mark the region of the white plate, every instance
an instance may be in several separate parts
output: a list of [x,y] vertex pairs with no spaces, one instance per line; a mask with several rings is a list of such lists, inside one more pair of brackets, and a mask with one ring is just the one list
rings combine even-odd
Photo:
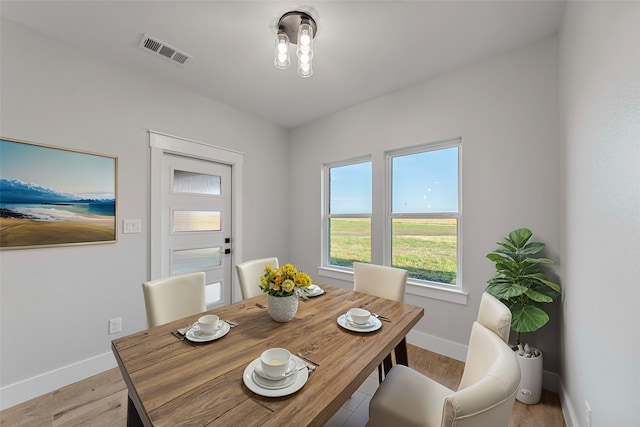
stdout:
[[197,331],[192,328],[188,330],[185,336],[187,340],[194,342],[207,342],[215,340],[220,338],[224,336],[229,332],[230,328],[229,324],[221,321],[222,325],[214,334],[210,335],[201,334]]
[[255,365],[252,378],[257,385],[263,388],[272,390],[285,388],[294,383],[298,374],[297,369],[299,369],[296,362],[292,357],[288,369],[289,375],[279,379],[273,379],[266,377],[261,367],[261,362]]
[[380,329],[382,325],[380,320],[372,316],[369,321],[366,325],[358,325],[351,322],[347,320],[347,314],[343,314],[338,317],[337,321],[340,326],[348,330],[356,332],[371,332]]
[[309,297],[313,297],[321,295],[325,293],[325,291],[321,288],[318,286],[314,284],[311,284],[307,292],[307,296]]
[[371,315],[369,319],[366,323],[362,324],[357,323],[354,321],[349,313],[345,313],[345,319],[347,323],[354,327],[359,328],[364,328],[366,329],[374,327],[376,324],[375,322],[376,318],[372,316]]
[[[296,392],[304,386],[308,378],[308,369],[302,369],[291,376],[296,378],[291,384],[283,388],[273,389],[265,388],[259,385],[254,378],[255,366],[260,363],[260,358],[258,357],[249,364],[245,369],[243,375],[243,381],[248,388],[255,393],[267,397],[279,397],[288,395]],[[291,356],[296,363],[296,369],[306,365],[305,362],[296,356]]]

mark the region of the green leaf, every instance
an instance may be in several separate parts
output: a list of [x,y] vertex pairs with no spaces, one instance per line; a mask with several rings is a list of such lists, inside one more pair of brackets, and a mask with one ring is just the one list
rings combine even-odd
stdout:
[[536,302],[543,303],[549,303],[553,301],[553,299],[547,295],[544,294],[536,291],[533,289],[528,289],[525,293],[529,298]]
[[509,235],[507,240],[511,243],[517,248],[522,248],[532,236],[532,232],[526,228],[522,228],[512,231]]
[[545,244],[544,243],[536,242],[531,242],[527,244],[520,250],[521,253],[529,255],[535,254],[541,251],[545,248]]
[[512,313],[512,317],[511,330],[522,333],[525,332],[532,332],[537,330],[546,324],[549,319],[548,315],[542,309],[530,304],[526,305],[515,303],[509,307]]
[[543,283],[547,286],[552,289],[557,293],[556,297],[560,295],[561,291],[561,289],[559,285],[555,283],[550,281],[543,278],[538,278],[539,281]]
[[517,251],[517,248],[510,244],[502,242],[498,242],[496,243],[504,249],[505,250],[514,253]]
[[534,286],[531,289],[534,291],[547,296],[553,300],[557,298],[560,294],[560,292],[558,292],[552,288],[548,287],[546,284],[541,284],[539,283]]
[[487,292],[499,299],[504,300],[519,296],[527,292],[528,288],[517,284],[509,283],[491,283],[486,288]]

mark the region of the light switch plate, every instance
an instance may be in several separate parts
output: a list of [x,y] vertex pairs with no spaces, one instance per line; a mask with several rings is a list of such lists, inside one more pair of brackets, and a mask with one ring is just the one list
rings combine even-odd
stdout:
[[125,219],[123,222],[123,233],[127,234],[132,233],[141,233],[141,220],[139,219]]

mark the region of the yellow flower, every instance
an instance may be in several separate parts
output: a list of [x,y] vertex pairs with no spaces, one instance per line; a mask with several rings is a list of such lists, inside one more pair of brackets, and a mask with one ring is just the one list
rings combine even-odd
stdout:
[[286,292],[291,292],[293,291],[295,287],[295,283],[292,280],[288,279],[282,283],[282,289]]
[[274,296],[283,297],[295,295],[297,289],[308,288],[312,281],[309,275],[298,270],[293,264],[288,263],[278,268],[274,268],[270,265],[265,266],[264,274],[260,278],[260,289],[264,292]]

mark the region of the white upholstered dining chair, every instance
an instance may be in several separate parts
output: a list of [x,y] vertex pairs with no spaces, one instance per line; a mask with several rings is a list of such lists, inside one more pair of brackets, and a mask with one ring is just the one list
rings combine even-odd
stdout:
[[270,257],[266,258],[252,260],[236,265],[236,269],[240,286],[243,299],[251,298],[262,294],[260,287],[260,277],[264,274],[265,266],[270,265],[274,268],[279,268],[278,259],[275,257]]
[[142,285],[149,327],[155,327],[191,315],[206,311],[205,284],[205,272],[196,272],[163,278],[145,282]]
[[[400,365],[393,367],[370,401],[368,427],[385,426],[403,427],[414,426],[437,427],[508,426],[520,379],[520,369],[515,352],[505,342],[498,332],[504,328],[504,315],[510,310],[498,301],[502,307],[495,305],[492,299],[483,297],[478,321],[473,323],[464,371],[457,391],[452,390],[410,368]],[[511,317],[509,312],[509,326]]]
[[508,341],[510,333],[512,314],[508,307],[489,293],[484,292],[482,295],[477,320],[479,323],[491,330],[497,335],[508,345]]
[[[404,302],[404,297],[408,273],[407,270],[391,267],[357,262],[353,262],[354,276],[354,286],[352,290],[400,302]],[[387,356],[382,364],[378,366],[378,373],[379,381],[382,382],[383,374],[383,366],[385,371],[391,370],[392,362],[391,354]],[[404,338],[400,345],[406,345]]]
[[353,262],[354,276],[354,285],[353,290],[358,292],[367,293],[367,294],[400,302],[404,302],[404,297],[408,273],[407,270],[392,267],[369,264],[358,262]]

